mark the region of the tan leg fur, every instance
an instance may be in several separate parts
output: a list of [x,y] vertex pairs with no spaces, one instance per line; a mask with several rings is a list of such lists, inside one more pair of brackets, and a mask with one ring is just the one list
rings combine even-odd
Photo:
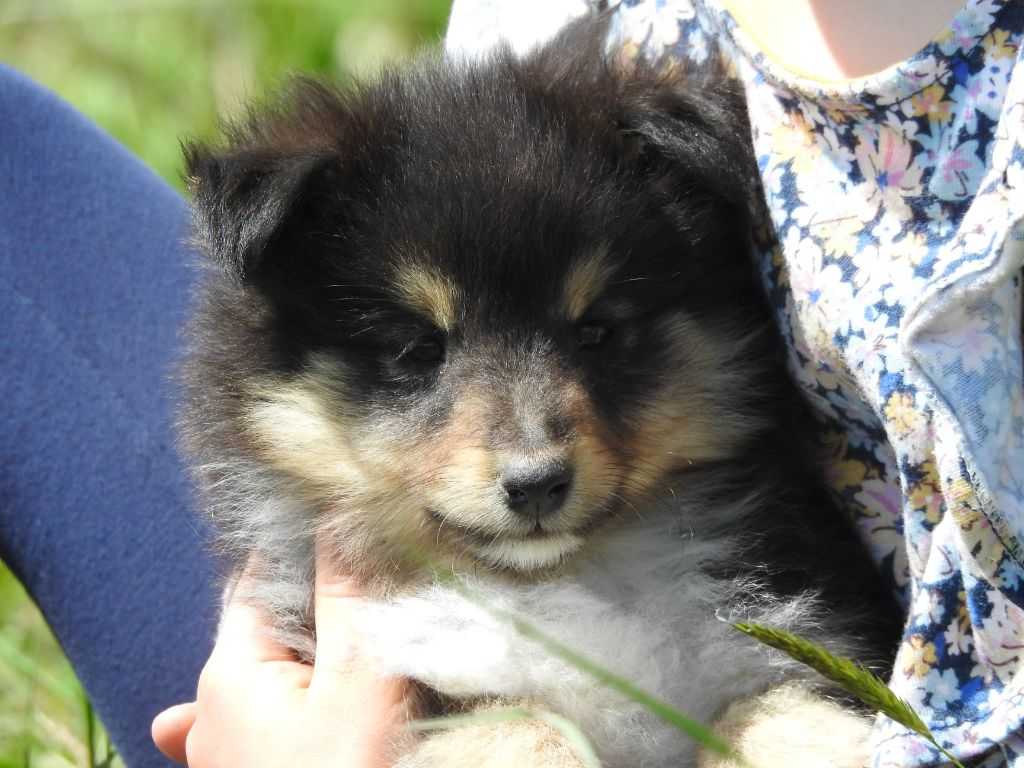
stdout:
[[[758,768],[861,768],[867,764],[869,755],[867,745],[873,720],[870,716],[852,712],[833,702],[822,698],[799,683],[789,683],[753,697],[734,702],[721,715],[715,725],[715,732],[729,744],[747,761]],[[697,768],[739,768],[735,762],[704,751],[698,758]]]
[[[395,768],[582,768],[583,764],[573,748],[558,730],[537,719],[526,719],[503,722],[463,726],[427,734],[414,750],[396,763]],[[513,704],[504,702],[500,705],[484,706],[472,711],[476,713],[513,707],[526,709],[521,702]]]

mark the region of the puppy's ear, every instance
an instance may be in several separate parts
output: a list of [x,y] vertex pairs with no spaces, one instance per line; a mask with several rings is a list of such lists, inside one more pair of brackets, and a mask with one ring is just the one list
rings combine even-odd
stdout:
[[752,147],[742,86],[721,74],[691,78],[648,71],[642,66],[633,79],[620,91],[617,120],[634,162],[641,164],[646,174],[669,194],[685,191],[692,195],[695,184],[708,190],[735,208],[750,213],[760,206],[760,179]]
[[205,251],[240,277],[247,278],[259,269],[276,242],[314,205],[316,193],[338,165],[337,155],[327,149],[300,149],[271,144],[238,147],[221,151],[193,142],[185,147],[187,181],[193,195],[196,235]]
[[[670,195],[692,195],[697,184],[738,209],[749,212],[760,207],[760,179],[753,152],[742,86],[726,73],[724,61],[711,61],[699,71],[685,71],[677,60],[627,56],[620,50],[608,47],[612,16],[608,11],[592,13],[567,27],[551,44],[532,53],[521,66],[539,81],[550,84],[549,93],[564,93],[566,102],[582,113],[613,119],[623,140],[619,148],[621,161],[639,168],[650,180]],[[671,190],[673,180],[680,186]]]

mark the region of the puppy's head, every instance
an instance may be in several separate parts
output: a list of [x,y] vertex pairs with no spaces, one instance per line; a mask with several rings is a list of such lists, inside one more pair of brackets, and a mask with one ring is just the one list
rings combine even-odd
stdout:
[[[596,529],[624,523],[664,494],[674,473],[736,458],[765,424],[758,398],[767,359],[756,332],[763,316],[749,257],[753,174],[739,99],[726,81],[685,82],[639,68],[616,69],[595,54],[575,52],[521,59],[499,54],[484,66],[434,62],[344,93],[301,81],[276,105],[264,108],[231,132],[226,148],[191,146],[187,157],[201,246],[216,268],[195,320],[187,430],[200,461],[223,468],[225,452],[260,470],[263,488],[299,501],[355,560],[383,562],[409,552],[524,572],[544,571],[579,551]],[[235,487],[221,524],[239,530],[248,505]],[[237,487],[228,468],[210,482]]]

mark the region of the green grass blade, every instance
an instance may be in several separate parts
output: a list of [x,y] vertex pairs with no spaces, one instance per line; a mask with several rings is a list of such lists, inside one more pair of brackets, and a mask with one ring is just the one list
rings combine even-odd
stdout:
[[85,726],[85,736],[84,734],[88,763],[88,768],[97,768],[96,751],[96,724],[95,713],[88,698],[83,690],[81,696]]
[[535,719],[546,723],[559,731],[573,747],[587,768],[601,768],[600,762],[589,740],[578,725],[563,716],[548,712],[519,709],[506,709],[486,712],[410,721],[406,726],[411,731],[428,731],[483,724],[529,719]]
[[783,630],[752,623],[739,622],[732,625],[736,629],[806,665],[898,723],[927,739],[958,767],[963,768],[962,764],[937,743],[936,739],[917,713],[905,702],[897,697],[885,683],[860,664],[833,654],[819,646]]

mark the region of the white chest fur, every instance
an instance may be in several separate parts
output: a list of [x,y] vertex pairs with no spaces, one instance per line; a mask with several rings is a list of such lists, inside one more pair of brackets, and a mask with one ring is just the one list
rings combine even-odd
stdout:
[[582,727],[608,765],[678,766],[691,764],[696,747],[674,729],[573,666],[557,658],[481,605],[480,601],[523,618],[535,629],[706,724],[729,702],[800,674],[793,664],[763,650],[722,619],[733,617],[751,619],[799,632],[810,629],[814,598],[802,597],[779,600],[749,581],[709,577],[708,568],[731,557],[736,543],[728,538],[693,537],[671,520],[654,518],[633,525],[617,534],[601,550],[587,555],[571,573],[544,583],[520,585],[491,576],[460,575],[464,590],[442,582],[367,609],[364,624],[385,672],[414,678],[454,698],[522,698],[567,717]]

